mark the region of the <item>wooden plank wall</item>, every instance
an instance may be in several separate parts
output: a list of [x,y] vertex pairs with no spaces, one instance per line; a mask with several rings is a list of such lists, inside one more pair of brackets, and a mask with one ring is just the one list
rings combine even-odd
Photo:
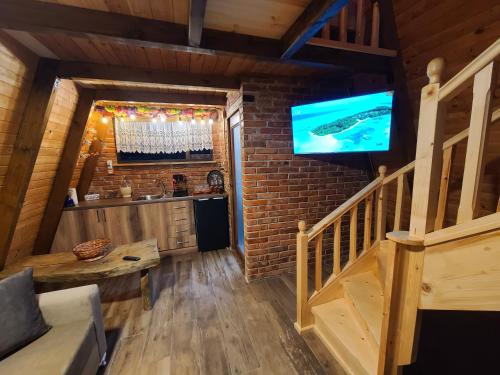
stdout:
[[37,63],[38,58],[22,47],[13,40],[6,34],[0,31],[0,190],[3,186],[4,178],[6,173],[21,118],[32,83]]
[[[418,113],[421,89],[428,81],[426,74],[427,63],[435,57],[442,56],[446,61],[444,80],[448,80],[496,40],[500,34],[500,5],[499,1],[477,0],[472,3],[465,0],[428,1],[424,0],[393,0],[394,7],[410,98],[413,106],[414,113]],[[496,206],[500,192],[500,158],[498,152],[500,145],[500,127],[497,123],[491,130],[486,149],[486,169],[481,198],[482,206],[481,216],[496,211]],[[445,139],[469,126],[472,98],[472,88],[469,89],[452,101],[448,107],[448,116],[445,127]],[[466,140],[458,146],[451,173],[449,201],[446,217],[447,225],[453,224],[458,210],[466,146]],[[500,90],[497,89],[492,108],[500,108]],[[419,119],[415,118],[415,127]]]
[[49,119],[27,192],[8,255],[7,265],[19,256],[30,255],[38,232],[53,181],[71,122],[78,98],[77,91],[72,81],[62,80],[57,90],[55,101]]

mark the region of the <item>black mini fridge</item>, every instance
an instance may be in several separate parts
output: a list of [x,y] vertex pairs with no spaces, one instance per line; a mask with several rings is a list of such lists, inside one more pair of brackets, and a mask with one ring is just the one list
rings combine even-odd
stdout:
[[194,200],[195,218],[197,237],[197,242],[199,251],[208,251],[212,250],[223,249],[229,246],[229,233],[228,210],[228,202],[227,197],[214,197],[212,198],[202,198]]

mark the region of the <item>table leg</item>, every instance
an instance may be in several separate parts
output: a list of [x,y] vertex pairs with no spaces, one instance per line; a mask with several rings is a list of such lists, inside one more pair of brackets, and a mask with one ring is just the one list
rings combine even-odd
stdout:
[[155,282],[154,277],[155,271],[157,267],[146,269],[141,270],[141,289],[143,301],[143,306],[144,310],[151,310],[153,307],[157,296]]

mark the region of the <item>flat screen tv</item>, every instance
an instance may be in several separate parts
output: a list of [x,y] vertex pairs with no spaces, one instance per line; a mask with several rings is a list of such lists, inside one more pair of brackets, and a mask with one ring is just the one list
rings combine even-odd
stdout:
[[302,154],[347,153],[354,152],[385,151],[389,149],[393,92],[391,91],[346,98],[291,107],[294,154]]

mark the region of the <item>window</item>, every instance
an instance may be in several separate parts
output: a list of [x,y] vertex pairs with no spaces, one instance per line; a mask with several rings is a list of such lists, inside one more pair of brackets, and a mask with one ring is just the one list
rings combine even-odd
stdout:
[[212,121],[128,121],[115,119],[114,125],[117,159],[118,163],[129,163],[191,161],[201,161],[212,160]]

